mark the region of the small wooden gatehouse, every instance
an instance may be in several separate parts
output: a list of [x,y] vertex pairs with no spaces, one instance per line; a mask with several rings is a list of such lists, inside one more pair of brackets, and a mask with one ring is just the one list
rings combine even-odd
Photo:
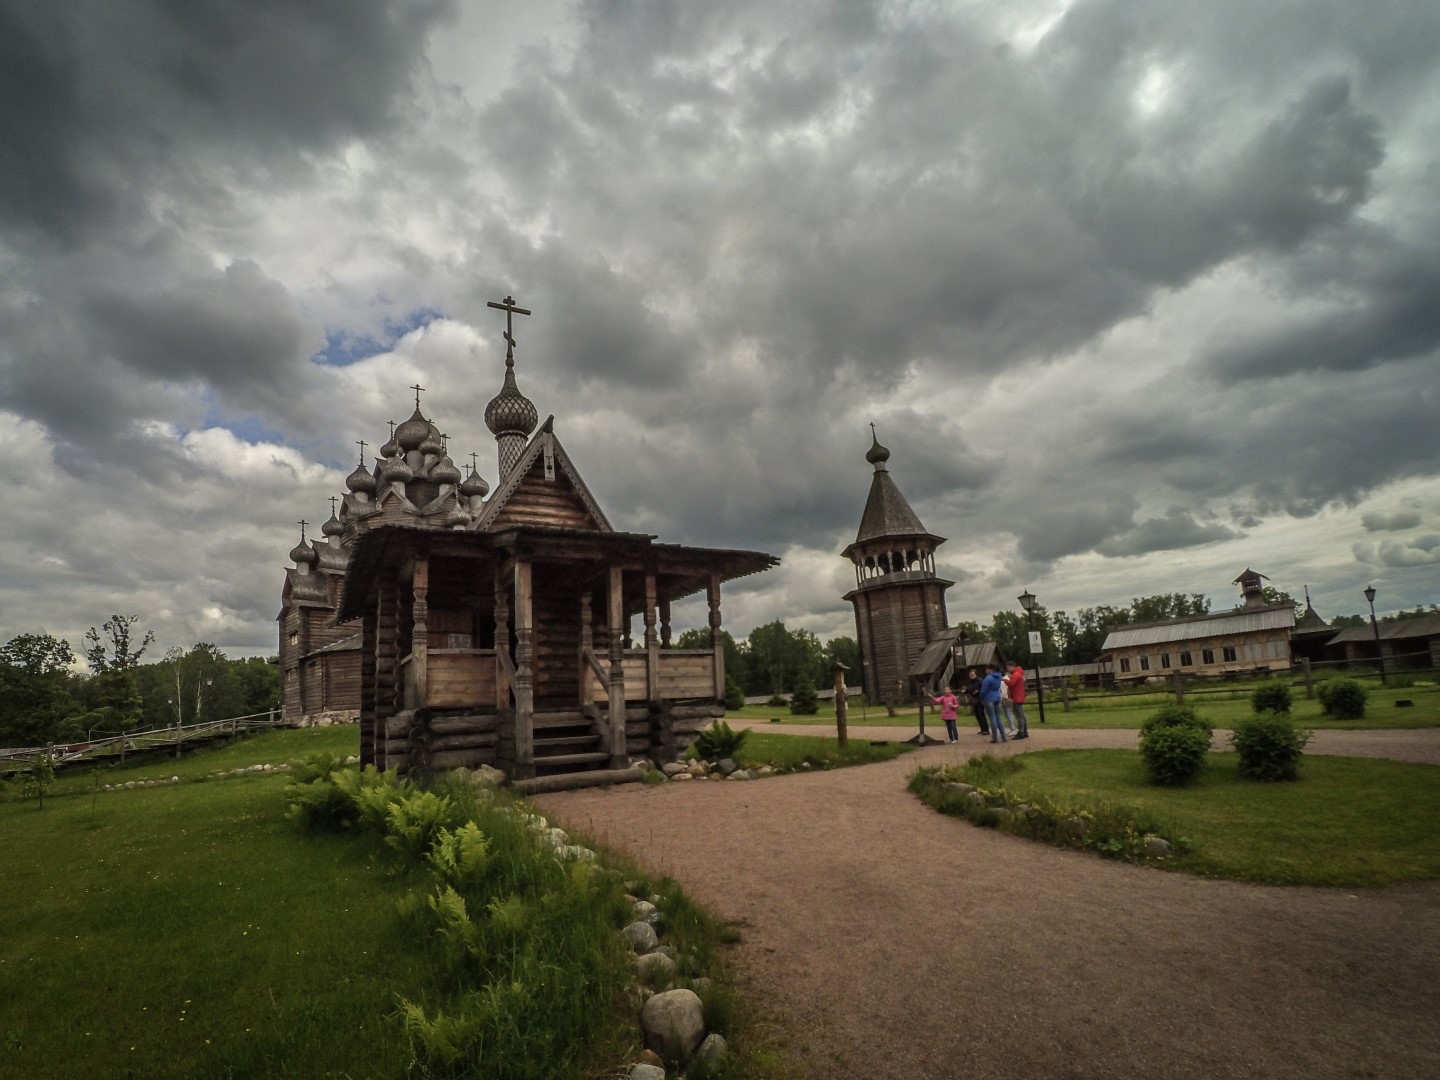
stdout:
[[[504,387],[485,410],[486,422],[498,443],[500,480],[489,498],[473,467],[465,482],[432,438],[436,429],[419,411],[396,431],[373,469],[374,485],[352,486],[341,516],[350,553],[336,621],[360,626],[360,737],[362,762],[416,776],[449,768],[493,765],[527,791],[633,779],[632,758],[673,761],[702,728],[724,712],[725,674],[720,635],[722,582],[771,568],[780,561],[767,553],[661,544],[649,535],[614,530],[554,431],[553,417],[538,426],[536,408],[520,393],[514,377],[514,339],[508,328]],[[711,645],[702,649],[675,649],[671,636],[671,604],[696,594],[706,595]],[[507,315],[528,313],[506,298]]]

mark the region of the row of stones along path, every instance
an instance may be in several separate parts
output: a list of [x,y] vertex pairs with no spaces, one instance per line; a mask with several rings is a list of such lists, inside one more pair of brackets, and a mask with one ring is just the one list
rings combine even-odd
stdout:
[[[792,1076],[809,1078],[1032,1077],[1440,1078],[1440,881],[1375,890],[1260,887],[1140,868],[1029,842],[934,813],[903,790],[913,768],[958,761],[991,744],[968,732],[959,744],[932,747],[878,765],[736,783],[678,783],[556,793],[535,799],[550,817],[673,877],[714,916],[739,923],[743,939],[733,957],[740,991]],[[1374,756],[1440,764],[1440,731],[1319,732],[1308,752]],[[1045,730],[1032,722],[1032,739],[997,749],[1009,753],[1053,747],[1135,746],[1134,731]],[[860,738],[905,738],[911,731],[869,728]],[[833,733],[833,728],[784,728],[793,733]]]

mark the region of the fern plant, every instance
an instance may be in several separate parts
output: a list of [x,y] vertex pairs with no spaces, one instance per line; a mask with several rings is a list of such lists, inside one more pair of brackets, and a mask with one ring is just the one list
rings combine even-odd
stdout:
[[695,743],[696,752],[703,760],[712,761],[727,758],[733,758],[740,750],[748,734],[747,730],[734,731],[724,720],[718,720],[711,727],[699,733]]
[[430,849],[441,829],[451,824],[455,813],[454,805],[449,798],[430,791],[419,791],[403,795],[388,806],[386,843],[405,854],[417,856],[422,855]]

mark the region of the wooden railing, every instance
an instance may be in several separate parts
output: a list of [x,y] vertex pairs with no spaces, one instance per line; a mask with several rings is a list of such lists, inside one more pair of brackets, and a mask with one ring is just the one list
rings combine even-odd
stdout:
[[[658,680],[653,692],[649,684],[647,651],[631,649],[622,656],[626,698],[631,701],[645,701],[653,698],[671,700],[695,698],[714,698],[714,659],[711,650],[662,650],[659,655]],[[608,702],[608,685],[603,673],[592,668],[587,674],[591,681],[590,690],[596,702]]]
[[48,753],[58,765],[88,759],[117,756],[123,759],[129,753],[172,747],[178,754],[185,743],[201,743],[217,737],[253,730],[292,725],[282,720],[280,710],[185,725],[159,727],[77,742],[47,746],[0,749],[0,762],[26,763]]

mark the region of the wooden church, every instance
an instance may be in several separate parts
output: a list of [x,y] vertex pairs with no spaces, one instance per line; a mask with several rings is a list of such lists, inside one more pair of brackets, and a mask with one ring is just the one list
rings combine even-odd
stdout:
[[[767,553],[657,543],[649,534],[616,532],[556,434],[553,416],[540,424],[535,406],[520,392],[515,378],[512,315],[530,313],[508,298],[491,306],[507,311],[506,368],[502,389],[487,405],[484,421],[497,440],[499,481],[492,494],[473,461],[465,479],[446,454],[443,438],[419,408],[393,432],[371,469],[352,472],[338,514],[324,528],[327,545],[300,545],[291,553],[297,568],[287,576],[286,601],[321,593],[315,582],[339,576],[329,625],[341,642],[354,635],[361,762],[419,777],[441,769],[492,764],[526,790],[632,779],[631,759],[672,760],[724,707],[725,672],[720,637],[722,583],[779,564]],[[696,594],[705,594],[712,644],[703,650],[672,647],[671,604]],[[327,574],[324,552],[332,534],[344,561],[343,575]],[[282,651],[291,629],[282,610]]]
[[[944,591],[954,583],[936,575],[934,551],[945,539],[926,530],[887,470],[891,452],[874,437],[872,424],[872,444],[865,457],[875,470],[855,541],[840,553],[854,564],[857,587],[843,596],[854,608],[865,698],[874,703],[896,704],[912,697],[917,665],[930,644],[948,628]],[[954,668],[948,658],[953,642],[947,637],[944,670]]]

